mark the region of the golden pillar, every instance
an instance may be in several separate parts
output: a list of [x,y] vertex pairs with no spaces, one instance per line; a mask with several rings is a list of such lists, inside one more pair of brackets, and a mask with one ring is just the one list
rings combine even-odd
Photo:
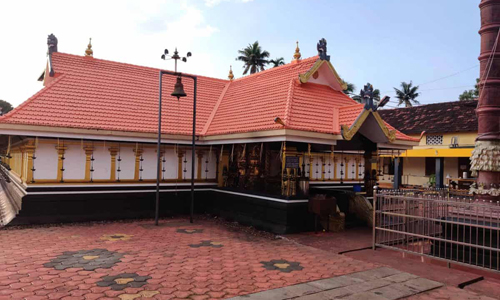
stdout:
[[34,163],[33,158],[34,160],[34,155],[36,148],[36,144],[35,146],[34,140],[32,140],[28,142],[28,144],[24,147],[27,157],[27,171],[26,182],[29,183],[34,183],[34,178],[33,174],[34,168]]
[[282,195],[286,195],[287,194],[288,186],[288,177],[286,174],[286,167],[285,169],[286,163],[286,142],[282,142],[282,178],[281,182],[282,188]]
[[140,160],[144,150],[139,146],[133,150],[135,154],[135,165],[134,180],[139,181],[140,179]]
[[164,180],[162,174],[164,167],[165,167],[163,162],[165,159],[164,154],[165,156],[165,151],[162,147],[160,150],[160,167],[157,175],[159,176],[160,180]]
[[119,149],[115,147],[111,147],[107,149],[109,150],[111,156],[111,160],[110,175],[110,179],[111,181],[115,181],[116,179],[116,156],[118,153]]
[[67,146],[61,145],[57,145],[56,148],[58,155],[58,162],[57,177],[57,181],[62,182],[64,182],[64,176],[63,178],[64,168],[64,154],[66,149],[67,151]]
[[183,178],[183,168],[182,164],[183,164],[184,151],[178,150],[178,180],[182,180]]
[[20,156],[20,166],[21,164],[20,172],[19,176],[20,176],[22,182],[26,182],[25,174],[26,176],[25,167],[26,165],[24,157],[25,149],[24,145],[23,147],[22,145],[20,148],[19,146]]
[[91,177],[90,175],[91,173],[91,160],[94,149],[94,147],[88,145],[83,148],[85,152],[86,157],[85,166],[85,181],[90,181]]
[[349,159],[347,156],[342,159],[344,159],[345,171],[344,176],[344,180],[349,180]]

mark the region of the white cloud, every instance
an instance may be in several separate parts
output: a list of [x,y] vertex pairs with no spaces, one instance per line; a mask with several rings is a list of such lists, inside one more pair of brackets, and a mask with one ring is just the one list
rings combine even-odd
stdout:
[[[147,1],[147,5],[141,1],[90,1],[76,4],[72,1],[33,1],[28,3],[19,1],[0,2],[0,25],[4,42],[0,48],[0,99],[8,101],[17,106],[43,87],[36,80],[45,67],[47,47],[46,40],[48,34],[53,33],[57,36],[59,43],[58,48],[60,52],[83,55],[88,43],[88,37],[92,37],[94,57],[154,67],[173,68],[169,64],[159,59],[163,49],[177,47],[181,53],[192,51],[195,46],[217,33],[218,29],[206,23],[203,12],[189,1],[163,0]],[[194,52],[189,64],[182,65],[182,71],[206,75],[214,74],[215,67],[206,53],[198,53]]]
[[[212,7],[218,5],[222,2],[227,2],[232,0],[205,0],[205,5],[209,7]],[[235,0],[235,2],[239,2],[244,3],[252,2],[254,0]]]

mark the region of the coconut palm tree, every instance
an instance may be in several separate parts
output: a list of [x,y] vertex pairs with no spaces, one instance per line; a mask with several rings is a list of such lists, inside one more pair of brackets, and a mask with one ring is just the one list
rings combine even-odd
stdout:
[[398,106],[405,103],[405,107],[412,107],[414,103],[415,104],[419,105],[419,102],[415,99],[420,95],[417,91],[419,87],[420,86],[414,86],[412,85],[412,81],[409,82],[411,83],[401,82],[401,86],[403,88],[400,90],[396,88],[394,88],[394,89],[396,93],[396,97],[399,101]]
[[0,115],[6,114],[7,113],[13,109],[13,107],[9,102],[2,100],[0,100]]
[[238,50],[239,55],[236,60],[245,62],[243,67],[244,69],[243,75],[246,75],[249,70],[251,75],[257,72],[265,70],[265,66],[270,62],[267,60],[270,56],[269,51],[263,51],[257,40],[252,44],[250,44],[245,48],[241,50]]
[[351,96],[354,92],[356,88],[354,84],[343,80],[344,79],[340,79],[342,80],[342,84],[344,84],[346,85],[346,89],[343,90],[343,93],[349,96]]
[[280,66],[285,64],[285,62],[283,57],[279,57],[279,58],[269,60],[269,63],[273,64],[273,68],[276,67]]

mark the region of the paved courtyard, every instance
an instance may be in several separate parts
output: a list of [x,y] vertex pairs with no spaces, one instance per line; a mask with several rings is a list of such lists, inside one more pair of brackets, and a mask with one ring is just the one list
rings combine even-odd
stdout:
[[250,230],[244,227],[207,220],[197,220],[194,225],[182,219],[161,220],[159,228],[152,225],[152,221],[119,222],[4,229],[0,231],[0,299],[113,299],[120,300],[143,299],[291,299],[397,299],[405,297],[412,299],[491,299],[472,292],[458,289],[393,268],[360,260],[300,244],[287,239],[275,239],[273,235]]
[[159,227],[152,226],[152,221],[142,221],[127,223],[115,223],[12,229],[0,231],[0,299],[138,299],[142,298],[161,299],[223,299],[330,277],[372,269],[379,266],[281,239],[275,239],[230,228],[210,221],[196,221],[194,225],[180,219],[162,221]]

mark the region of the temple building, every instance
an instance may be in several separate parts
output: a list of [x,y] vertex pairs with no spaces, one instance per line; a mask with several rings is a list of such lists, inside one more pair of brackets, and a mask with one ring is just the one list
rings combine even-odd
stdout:
[[[342,92],[345,87],[326,53],[326,42],[323,38],[318,45],[318,56],[302,59],[298,47],[290,63],[237,79],[231,71],[228,80],[198,76],[197,99],[196,146],[195,161],[191,160],[193,85],[189,80],[183,80],[187,97],[179,99],[170,96],[176,80],[175,76],[163,76],[163,92],[161,166],[161,214],[184,212],[188,206],[191,164],[195,164],[196,212],[209,212],[279,233],[303,230],[309,226],[308,194],[315,190],[357,190],[369,200],[371,188],[377,177],[377,164],[383,151],[404,151],[418,144],[419,139],[403,134],[383,120],[373,102],[373,86],[364,86],[364,104],[357,103]],[[0,119],[2,155],[2,184],[10,199],[5,205],[2,223],[20,224],[148,217],[153,216],[157,158],[156,141],[158,121],[158,77],[160,70],[95,58],[90,44],[83,57],[59,52],[57,38],[51,34],[48,39],[48,57],[45,72],[38,78],[45,85],[40,91]]]

